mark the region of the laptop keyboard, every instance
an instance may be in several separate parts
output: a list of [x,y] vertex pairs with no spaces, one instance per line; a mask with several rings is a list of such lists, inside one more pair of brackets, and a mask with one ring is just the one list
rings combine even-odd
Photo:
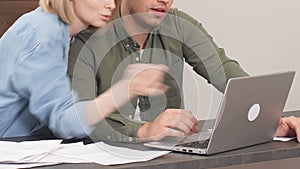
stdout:
[[204,140],[193,142],[186,143],[175,145],[177,146],[190,147],[195,148],[199,148],[203,149],[201,148],[206,148],[208,147],[209,139],[205,140]]

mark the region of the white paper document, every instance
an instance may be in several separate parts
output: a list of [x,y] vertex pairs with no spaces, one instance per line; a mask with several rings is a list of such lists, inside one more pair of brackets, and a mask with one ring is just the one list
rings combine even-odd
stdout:
[[127,148],[121,147],[111,146],[102,142],[92,144],[84,145],[82,142],[69,144],[60,144],[62,140],[46,140],[44,141],[33,141],[16,143],[14,142],[0,142],[0,168],[25,168],[37,166],[50,165],[64,163],[95,163],[103,165],[112,165],[129,163],[136,162],[147,161],[166,154],[170,151],[149,151],[135,150]]
[[277,141],[286,142],[297,138],[295,137],[275,137],[274,136],[273,141]]
[[41,141],[34,141],[14,142],[0,141],[0,163],[7,162],[16,162],[20,163],[30,161],[30,159],[34,159],[37,157],[41,157],[48,154],[50,152],[58,149],[62,140],[43,140]]
[[0,169],[15,169],[30,168],[44,166],[46,166],[58,164],[60,163],[41,163],[35,162],[31,163],[27,162],[29,163],[6,163],[4,164],[0,163]]

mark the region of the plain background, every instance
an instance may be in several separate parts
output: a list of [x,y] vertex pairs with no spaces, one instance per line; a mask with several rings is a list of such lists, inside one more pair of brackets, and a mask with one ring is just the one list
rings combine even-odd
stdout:
[[[296,70],[296,75],[285,107],[285,111],[299,110],[300,108],[298,101],[300,97],[300,49],[300,0],[250,0],[252,1],[230,0],[174,0],[174,7],[186,12],[198,20],[214,38],[219,47],[224,48],[229,57],[237,60],[240,64],[248,73],[252,75],[276,72],[290,70]],[[184,75],[184,83],[185,101],[186,109],[191,110],[199,119],[214,118],[216,114],[221,96],[221,94],[208,85],[203,79],[193,74],[191,70],[187,68]]]

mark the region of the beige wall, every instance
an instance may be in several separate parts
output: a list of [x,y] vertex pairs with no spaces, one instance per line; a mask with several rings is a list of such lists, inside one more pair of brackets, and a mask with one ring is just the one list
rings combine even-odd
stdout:
[[[232,58],[237,59],[245,70],[251,74],[257,74],[281,71],[290,70],[296,70],[296,76],[285,109],[287,111],[300,109],[300,76],[300,21],[300,0],[294,0],[240,0],[175,0],[173,6],[185,11],[200,21],[212,36],[220,47],[225,48],[227,55]],[[187,83],[185,83],[186,101],[186,108],[192,110],[196,115],[199,111],[198,118],[206,118],[209,111],[213,108],[212,112],[216,111],[216,104],[210,102],[215,102],[215,91],[199,78],[193,78],[188,68],[185,75]],[[200,85],[201,87],[195,90],[195,85]],[[212,117],[216,114],[212,113],[209,117]]]

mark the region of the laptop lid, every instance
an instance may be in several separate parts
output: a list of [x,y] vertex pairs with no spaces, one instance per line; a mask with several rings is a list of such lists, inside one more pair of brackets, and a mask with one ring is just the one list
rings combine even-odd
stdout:
[[[219,110],[214,127],[207,149],[200,149],[191,147],[177,146],[178,139],[174,139],[173,141],[165,140],[158,142],[145,143],[146,146],[179,151],[188,153],[205,154],[212,154],[244,147],[261,143],[272,141],[274,136],[292,83],[295,73],[294,71],[287,71],[289,72],[284,72],[269,74],[236,78],[230,79],[227,84]],[[205,134],[195,134],[201,140],[203,135],[207,138],[207,133]]]
[[211,154],[261,143],[272,141],[276,131],[280,119],[292,84],[295,73],[294,71],[287,71],[289,72],[284,72],[237,78],[230,79],[226,88],[218,116],[216,120],[215,128],[213,132],[208,146],[208,150],[207,154]]

